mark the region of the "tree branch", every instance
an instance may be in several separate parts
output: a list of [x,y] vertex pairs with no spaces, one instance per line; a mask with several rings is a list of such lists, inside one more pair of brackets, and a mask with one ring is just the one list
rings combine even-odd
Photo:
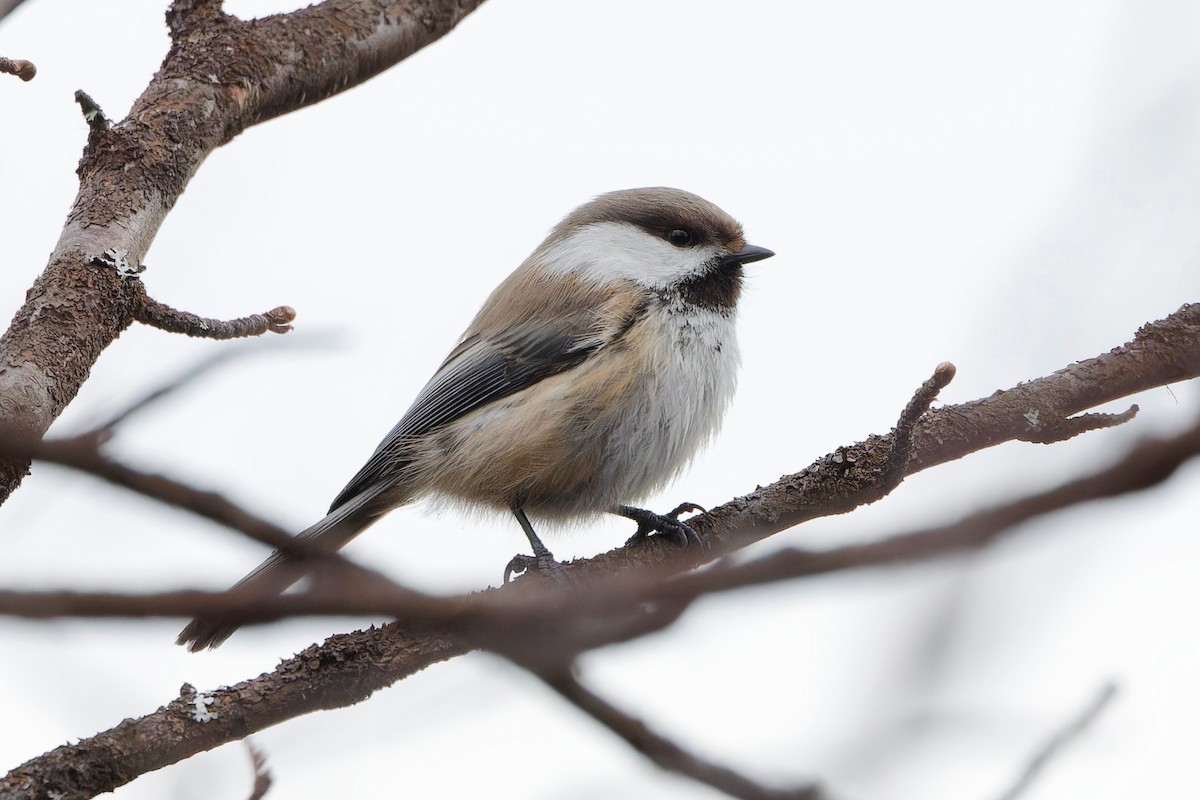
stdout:
[[0,73],[16,75],[23,81],[27,82],[31,80],[36,76],[37,70],[34,64],[26,60],[16,60],[0,56]]
[[269,332],[280,334],[290,332],[293,328],[291,324],[297,314],[290,306],[280,306],[261,314],[256,314],[227,321],[204,317],[178,310],[147,297],[136,315],[137,321],[165,331],[183,334],[194,337],[223,340],[256,336]]
[[1103,685],[1096,695],[1080,713],[1040,747],[1023,770],[1013,785],[1001,796],[1000,800],[1017,800],[1033,783],[1041,772],[1056,755],[1093,725],[1117,694],[1117,685],[1110,682]]
[[[560,647],[556,657],[654,630],[674,619],[692,596],[762,581],[941,556],[957,548],[982,545],[1013,524],[1070,504],[1145,488],[1165,479],[1200,446],[1200,425],[1178,437],[1140,445],[1118,464],[1062,487],[940,528],[819,553],[788,553],[735,567],[720,568],[678,578],[663,587],[662,578],[693,563],[676,547],[650,539],[563,568],[580,578],[585,591],[549,595],[529,578],[472,598],[431,598],[411,592],[405,598],[374,592],[382,585],[270,598],[192,593],[136,598],[74,594],[7,594],[0,597],[0,612],[32,615],[212,615],[219,605],[240,621],[272,619],[294,613],[394,613],[405,622],[334,637],[282,663],[274,672],[212,693],[217,718],[201,724],[192,720],[186,698],[74,745],[32,759],[0,781],[0,797],[35,797],[28,787],[61,787],[65,797],[90,797],[79,786],[106,792],[138,775],[301,714],[351,704],[433,663],[484,645],[524,663],[528,637]],[[1143,327],[1134,341],[1105,355],[980,400],[926,414],[918,426],[907,474],[1024,433],[1029,423],[1013,421],[1014,408],[1052,408],[1066,415],[1074,403],[1107,402],[1118,389],[1131,393],[1194,376],[1200,361],[1200,306],[1187,306],[1165,320]],[[719,532],[724,548],[760,538],[764,529],[788,519],[838,513],[878,497],[878,489],[860,474],[869,459],[847,461],[846,454],[883,452],[878,463],[886,462],[888,437],[871,437],[869,447],[840,448],[802,472],[720,507],[721,528],[702,515],[692,522],[709,537]],[[647,598],[662,611],[629,611],[634,603],[644,608]],[[795,490],[798,482],[811,488],[819,503]],[[739,530],[736,510],[741,509],[750,533]],[[969,535],[972,526],[983,526],[986,535]]]
[[44,442],[33,452],[36,459],[82,471],[115,485],[170,506],[183,510],[236,531],[249,538],[275,548],[289,548],[297,545],[291,533],[279,526],[235,504],[217,492],[199,489],[168,477],[135,469],[105,456],[99,448],[109,432],[105,430],[64,439]]
[[651,729],[646,723],[615,706],[594,693],[580,683],[568,668],[550,673],[539,673],[540,677],[561,696],[621,738],[629,745],[663,770],[677,773],[741,800],[819,800],[823,795],[819,788],[813,784],[791,789],[773,789],[763,786],[734,770],[711,762],[691,753],[669,739]]
[[[0,613],[30,618],[77,617],[168,617],[223,616],[248,624],[304,615],[384,615],[397,617],[408,630],[446,631],[540,671],[560,665],[580,652],[649,633],[669,624],[701,595],[854,569],[888,566],[933,559],[985,546],[1003,533],[1031,519],[1086,502],[1144,490],[1166,481],[1185,462],[1200,455],[1200,422],[1177,436],[1144,440],[1110,466],[1050,490],[977,512],[950,524],[890,536],[871,542],[819,551],[788,549],[746,563],[684,574],[664,582],[665,570],[628,569],[609,573],[595,572],[597,559],[580,559],[563,565],[565,572],[579,577],[579,583],[524,580],[464,597],[433,597],[403,587],[367,571],[376,581],[317,586],[307,592],[265,596],[239,589],[213,593],[185,591],[133,596],[101,593],[0,591]],[[604,555],[630,553],[635,544]],[[530,652],[545,660],[531,663]]]
[[[296,11],[247,22],[222,13],[218,2],[179,0],[167,14],[173,42],[160,68],[124,120],[107,127],[96,109],[79,169],[80,189],[46,269],[31,288],[0,345],[0,439],[30,450],[79,390],[101,352],[137,317],[142,306],[136,281],[96,263],[106,251],[123,252],[131,263],[140,264],[168,212],[208,154],[252,125],[314,103],[363,82],[448,33],[484,0],[410,0],[384,6],[373,0],[331,0]],[[27,459],[0,459],[0,503],[19,485],[29,466]]]
[[393,629],[388,637],[377,637],[373,631],[333,637],[320,647],[313,646],[280,664],[273,672],[212,693],[205,716],[197,714],[195,689],[185,684],[180,696],[148,716],[124,721],[117,727],[71,745],[63,745],[20,766],[0,780],[0,798],[8,800],[36,799],[81,800],[116,789],[138,776],[291,718],[298,706],[310,711],[343,707],[361,701],[375,692],[428,666],[464,652],[461,646],[449,639],[428,636],[413,638]]
[[[1164,319],[1142,326],[1131,341],[1105,354],[1066,366],[1054,373],[974,401],[934,409],[923,416],[914,435],[912,456],[905,471],[906,476],[1007,441],[1027,439],[1034,430],[1073,424],[1061,422],[1095,406],[1154,388],[1200,376],[1200,304],[1187,304]],[[824,457],[803,470],[687,521],[718,553],[736,549],[816,517],[844,513],[885,496],[874,479],[891,453],[893,434],[877,435]],[[666,551],[646,555],[648,562],[666,558]],[[1075,433],[1107,424],[1075,427]],[[1029,419],[1030,412],[1036,412],[1035,421]]]

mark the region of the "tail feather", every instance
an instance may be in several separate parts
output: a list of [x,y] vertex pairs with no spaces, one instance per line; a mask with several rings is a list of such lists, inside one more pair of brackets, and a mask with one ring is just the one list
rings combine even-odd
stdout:
[[[369,491],[361,494],[331,512],[315,524],[298,534],[297,540],[315,545],[328,552],[334,552],[345,545],[379,518],[383,512],[370,506],[379,491]],[[265,595],[281,593],[303,578],[306,572],[292,557],[281,551],[276,551],[261,564],[238,582],[233,588],[251,587]],[[194,652],[207,648],[216,648],[238,629],[238,624],[219,623],[200,617],[189,622],[176,639],[176,643]]]

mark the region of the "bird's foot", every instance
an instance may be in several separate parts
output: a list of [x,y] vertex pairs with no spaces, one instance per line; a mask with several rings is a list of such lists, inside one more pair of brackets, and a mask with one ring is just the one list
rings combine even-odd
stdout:
[[557,581],[563,581],[567,579],[567,573],[561,562],[557,561],[548,550],[536,555],[527,555],[519,554],[513,557],[505,567],[503,581],[506,585],[514,575],[519,576],[528,572],[535,573],[542,577]]
[[681,547],[697,546],[705,549],[707,545],[690,526],[678,519],[681,514],[693,511],[706,512],[703,507],[693,503],[685,502],[666,514],[661,515],[650,511],[629,506],[620,506],[612,512],[637,522],[638,528],[627,544],[646,538],[653,532],[664,536]]

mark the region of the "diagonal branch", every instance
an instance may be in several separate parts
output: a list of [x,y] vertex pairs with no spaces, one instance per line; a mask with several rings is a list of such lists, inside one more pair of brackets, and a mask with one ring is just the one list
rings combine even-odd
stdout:
[[642,600],[687,603],[704,594],[865,567],[889,566],[947,556],[987,546],[997,537],[1030,520],[1086,502],[1141,491],[1165,482],[1184,464],[1200,455],[1200,423],[1170,438],[1149,438],[1134,447],[1112,465],[1054,488],[971,514],[951,524],[894,535],[872,542],[821,551],[787,549],[753,561],[716,570],[683,575],[643,596]]
[[1012,786],[1001,796],[1000,800],[1017,800],[1034,782],[1043,769],[1067,746],[1084,733],[1092,726],[1118,693],[1117,684],[1109,682],[1102,686],[1095,696],[1079,714],[1051,737],[1038,749]]
[[[245,21],[223,13],[219,3],[208,0],[177,0],[167,15],[172,42],[162,64],[125,119],[106,126],[97,106],[79,168],[80,188],[51,259],[0,341],[0,439],[31,449],[77,393],[100,354],[140,313],[139,281],[100,263],[105,252],[121,252],[132,264],[140,264],[169,211],[206,157],[250,126],[303,107],[364,82],[448,33],[484,0],[406,0],[385,6],[373,0],[330,0],[286,14]],[[0,457],[0,503],[20,484],[30,464],[26,459]],[[86,112],[96,103],[80,100]]]
[[[914,436],[912,457],[904,474],[909,475],[1007,441],[1027,439],[1034,429],[1072,425],[1074,433],[1110,426],[1106,416],[1087,416],[1090,424],[1062,423],[1090,408],[1150,389],[1200,376],[1200,303],[1185,304],[1167,318],[1142,326],[1131,341],[1104,354],[1072,364],[1053,373],[981,399],[936,409],[924,415]],[[800,471],[688,521],[698,534],[710,537],[716,551],[725,551],[744,546],[815,517],[847,512],[883,497],[875,478],[892,452],[892,435],[887,433],[841,449]],[[648,554],[647,561],[655,563],[666,554]]]
[[581,684],[567,668],[550,673],[538,674],[542,679],[561,696],[613,732],[636,750],[662,769],[680,774],[741,800],[820,800],[823,794],[815,783],[792,789],[770,789],[732,769],[706,760],[690,752],[652,729],[644,722],[603,699]]
[[[98,447],[107,432],[101,431],[59,440],[45,442],[34,451],[36,459],[79,470],[136,493],[190,513],[236,531],[249,538],[277,549],[294,549],[300,546],[289,531],[239,506],[217,492],[199,489],[163,475],[138,470],[107,457]],[[341,558],[335,553],[320,553],[321,558]]]
[[[310,591],[265,597],[239,589],[215,593],[186,591],[134,596],[101,593],[0,591],[0,613],[31,618],[226,615],[244,624],[304,615],[385,615],[397,618],[408,631],[443,631],[506,656],[538,672],[551,670],[582,651],[644,635],[670,625],[695,599],[708,594],[855,569],[897,565],[938,558],[985,546],[998,536],[1031,519],[1094,500],[1141,491],[1165,482],[1186,462],[1200,455],[1200,423],[1174,437],[1143,441],[1110,466],[1050,490],[977,512],[950,524],[889,536],[872,542],[819,551],[790,549],[741,564],[687,573],[664,582],[664,571],[631,569],[615,574],[590,576],[583,584],[521,581],[468,596],[441,598],[417,593],[365,570],[372,581],[333,586],[319,584]],[[562,565],[568,573],[584,574],[595,567],[595,559],[581,559]]]
[[[617,599],[640,603],[641,596],[626,591],[632,581],[656,582],[693,564],[674,547],[650,540],[565,566],[570,573],[589,578],[587,592],[563,597],[569,604],[530,590],[538,584],[524,580],[490,593],[486,611],[475,596],[472,605],[420,596],[391,597],[387,606],[367,591],[342,593],[359,605],[341,611],[394,613],[406,622],[334,637],[282,663],[273,672],[212,693],[218,718],[200,724],[192,719],[188,698],[179,699],[151,714],[33,759],[0,779],[0,796],[33,797],[28,787],[60,787],[64,797],[84,797],[120,786],[134,777],[302,714],[351,704],[434,663],[460,655],[483,643],[500,652],[518,650],[522,635],[558,635],[565,652],[652,630],[678,616],[665,593],[666,614],[613,622]],[[1063,418],[1118,397],[1196,376],[1200,369],[1200,306],[1190,304],[1164,320],[1143,327],[1133,341],[1109,353],[983,399],[926,413],[918,426],[906,475],[1025,434],[1031,424],[1023,415],[1030,409],[1039,410],[1039,421]],[[870,478],[890,456],[890,434],[827,455],[803,471],[694,519],[691,524],[728,550],[797,521],[845,511],[882,495]],[[317,613],[316,599],[327,614],[336,606],[331,597],[284,596],[245,609],[246,597],[197,596],[172,598],[108,598],[105,614],[173,614],[185,617],[209,612],[222,601],[232,614],[240,603],[247,619],[274,619],[292,612]],[[1138,448],[1124,463],[1068,485],[1071,503],[1141,489],[1167,478],[1184,457],[1186,443],[1172,440]],[[937,556],[972,542],[952,536],[939,545],[916,534],[806,556],[792,574],[809,574]],[[54,601],[60,614],[98,615],[98,596],[71,594],[53,596],[0,596],[0,610],[15,613]],[[1065,494],[1052,502],[1041,496],[1022,512],[987,511],[984,520],[1017,522],[1064,505]],[[698,595],[696,582],[729,572],[735,582],[749,579],[731,566],[676,580],[670,590]],[[1176,439],[1192,438],[1193,449],[1200,440],[1195,429]],[[976,521],[963,521],[948,529],[964,531]],[[1002,529],[997,527],[975,544],[982,544]],[[591,624],[596,618],[610,621],[607,628]],[[1114,473],[1127,470],[1123,485]],[[499,627],[508,633],[486,635]]]

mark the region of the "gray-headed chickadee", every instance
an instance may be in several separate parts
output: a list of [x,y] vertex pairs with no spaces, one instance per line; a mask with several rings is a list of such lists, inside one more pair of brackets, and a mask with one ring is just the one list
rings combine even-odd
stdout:
[[[526,516],[565,522],[604,511],[636,519],[639,534],[656,530],[679,537],[695,535],[672,515],[657,515],[625,504],[643,499],[676,475],[717,428],[734,391],[739,360],[734,321],[743,278],[742,265],[774,255],[770,250],[745,243],[741,226],[721,209],[692,194],[671,188],[642,188],[603,194],[569,214],[522,264],[492,292],[456,346],[366,464],[334,500],[328,514],[298,536],[332,552],[390,511],[425,495],[514,513],[539,557],[549,557]],[[280,593],[302,576],[289,557],[278,551],[239,583]],[[236,628],[196,619],[182,631],[177,642],[194,650],[220,645]]]

